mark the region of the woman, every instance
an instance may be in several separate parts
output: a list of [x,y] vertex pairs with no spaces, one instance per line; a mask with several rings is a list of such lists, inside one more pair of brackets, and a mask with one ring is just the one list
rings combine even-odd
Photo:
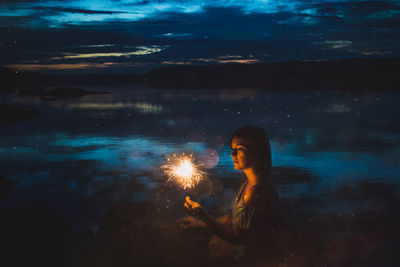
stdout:
[[234,168],[244,172],[246,180],[239,189],[232,211],[232,215],[226,216],[222,218],[216,218],[211,215],[199,204],[186,197],[185,208],[193,215],[182,219],[180,221],[184,228],[209,227],[216,234],[211,240],[209,244],[209,256],[214,259],[228,258],[256,260],[262,255],[264,258],[266,252],[272,253],[274,247],[275,237],[275,229],[277,225],[277,211],[276,207],[278,196],[276,191],[270,181],[271,161],[271,154],[268,136],[262,128],[257,126],[247,126],[238,129],[233,133],[230,141],[231,151],[231,155],[233,160]]

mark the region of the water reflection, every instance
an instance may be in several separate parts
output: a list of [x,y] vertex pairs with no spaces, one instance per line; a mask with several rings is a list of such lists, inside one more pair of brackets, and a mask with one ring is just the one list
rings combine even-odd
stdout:
[[[380,181],[384,178],[386,184],[397,184],[400,171],[400,138],[397,127],[400,123],[400,112],[397,107],[398,92],[363,93],[264,91],[247,89],[230,91],[177,91],[148,88],[119,87],[115,88],[86,88],[98,91],[112,91],[111,95],[90,95],[76,99],[59,99],[49,102],[33,96],[7,96],[4,101],[13,104],[34,105],[41,110],[40,116],[12,127],[0,129],[0,165],[3,176],[15,181],[15,190],[1,203],[2,207],[18,206],[38,200],[47,202],[56,207],[65,207],[69,203],[77,203],[73,208],[58,209],[78,225],[97,225],[108,208],[117,203],[129,201],[150,203],[157,193],[163,201],[167,197],[158,191],[167,186],[158,168],[163,162],[165,154],[176,152],[194,152],[211,173],[215,195],[205,201],[218,212],[226,212],[241,175],[233,170],[228,144],[230,132],[246,123],[260,125],[268,131],[271,141],[273,166],[281,196],[285,198],[298,198],[300,203],[309,203],[318,198],[323,205],[302,205],[303,209],[327,212],[334,210],[356,210],[358,206],[352,204],[343,194],[328,193],[347,186],[357,189],[357,184],[367,181]],[[184,192],[180,192],[175,199],[170,199],[170,208],[181,202]],[[341,198],[348,206],[339,205],[335,198]],[[78,218],[75,213],[83,212],[89,215]]]
[[[123,103],[125,102],[109,103],[98,103],[88,102],[84,102],[82,103],[71,103],[64,106],[67,109],[87,109],[100,110],[123,109],[134,109],[143,114],[157,114],[162,113],[163,109],[161,105],[154,105],[150,103],[144,102],[133,103],[131,102]],[[57,104],[53,104],[54,107]]]

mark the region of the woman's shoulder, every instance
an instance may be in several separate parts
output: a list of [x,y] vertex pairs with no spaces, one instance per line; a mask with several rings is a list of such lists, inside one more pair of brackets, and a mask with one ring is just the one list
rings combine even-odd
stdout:
[[248,188],[247,189],[243,197],[244,202],[248,205],[254,205],[258,203],[263,203],[266,201],[272,201],[278,197],[277,193],[273,185],[268,183],[260,183],[262,184],[257,184],[253,185]]

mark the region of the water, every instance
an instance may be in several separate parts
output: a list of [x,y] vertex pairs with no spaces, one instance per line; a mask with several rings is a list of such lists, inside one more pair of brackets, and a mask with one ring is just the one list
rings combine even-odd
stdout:
[[[177,91],[138,87],[83,87],[89,90],[104,90],[113,92],[108,95],[90,95],[76,99],[59,99],[55,101],[41,101],[39,97],[7,95],[1,103],[36,106],[41,111],[40,116],[10,127],[0,129],[0,174],[15,181],[15,189],[0,204],[2,209],[6,209],[38,202],[45,203],[76,227],[89,228],[95,232],[105,213],[110,207],[127,202],[153,202],[157,191],[167,184],[159,169],[160,165],[164,163],[166,154],[177,152],[193,152],[206,166],[211,178],[225,183],[225,192],[213,205],[224,204],[228,210],[235,188],[227,186],[224,181],[240,179],[240,173],[233,170],[228,143],[231,133],[237,128],[244,125],[259,125],[266,129],[270,137],[274,170],[281,179],[276,182],[281,197],[286,198],[314,197],[323,200],[324,205],[310,205],[320,214],[328,213],[353,214],[373,206],[361,203],[369,196],[357,190],[367,184],[384,185],[398,191],[400,168],[400,110],[398,106],[399,93],[393,92],[304,92],[245,89],[241,90],[197,91]],[[346,194],[346,187],[353,190],[364,199],[357,202]],[[174,201],[183,202],[184,192],[180,192]],[[163,199],[173,199],[167,195]]]

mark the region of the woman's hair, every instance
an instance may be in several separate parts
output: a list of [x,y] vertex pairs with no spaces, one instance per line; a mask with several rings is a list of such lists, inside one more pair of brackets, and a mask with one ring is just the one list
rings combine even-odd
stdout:
[[251,147],[249,148],[256,154],[254,154],[256,161],[257,168],[265,168],[268,174],[271,170],[271,153],[268,135],[262,127],[258,126],[245,126],[235,130],[231,136],[230,145],[231,145],[233,138],[237,137],[245,139]]

